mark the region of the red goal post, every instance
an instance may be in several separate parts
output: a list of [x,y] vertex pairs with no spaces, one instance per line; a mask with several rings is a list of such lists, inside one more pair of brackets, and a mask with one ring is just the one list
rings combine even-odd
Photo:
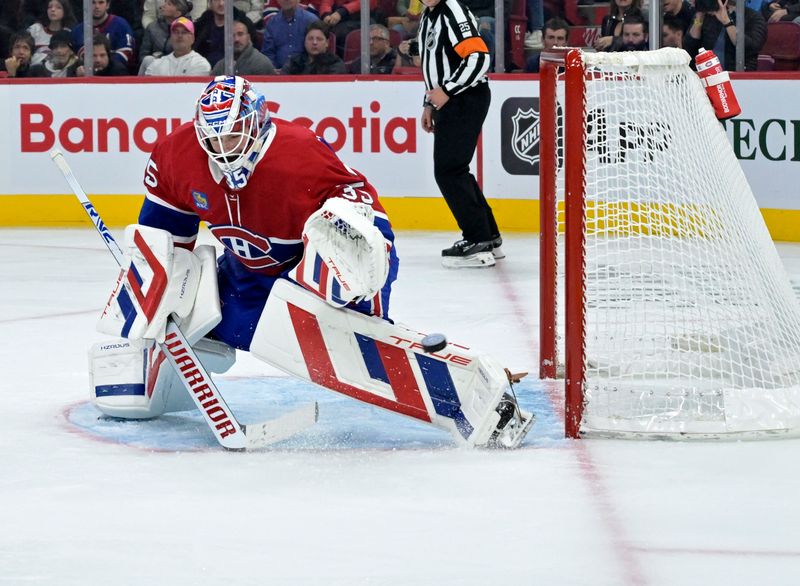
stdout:
[[540,75],[540,378],[565,377],[565,428],[567,437],[590,435],[634,437],[707,438],[797,434],[800,429],[800,307],[746,179],[684,50],[666,49],[650,52],[590,53],[568,48],[542,52]]
[[[566,304],[571,298],[574,302],[565,308],[569,340],[582,340],[584,319],[582,298],[583,268],[579,266],[582,256],[582,210],[575,210],[574,206],[582,207],[584,199],[584,159],[585,137],[582,123],[585,94],[584,69],[581,51],[577,49],[542,51],[540,71],[540,325],[540,378],[556,378],[558,364],[557,345],[557,240],[558,236],[557,213],[557,178],[559,143],[558,136],[558,103],[556,94],[557,78],[560,70],[564,70],[565,97],[564,104],[563,145],[564,152],[580,154],[565,160],[564,175],[565,213],[578,214],[579,222],[568,224],[577,228],[565,234],[565,263],[579,263],[566,273],[576,277],[564,284],[569,291],[565,296]],[[582,348],[566,353],[568,359],[565,390],[565,428],[567,437],[577,437],[583,410],[581,383],[583,379]]]

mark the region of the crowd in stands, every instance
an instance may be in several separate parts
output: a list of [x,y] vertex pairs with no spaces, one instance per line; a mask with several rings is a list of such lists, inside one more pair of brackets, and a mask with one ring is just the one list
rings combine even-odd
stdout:
[[[423,6],[421,0],[370,0],[369,67],[362,68],[360,53],[360,1],[352,0],[233,0],[233,22],[234,71],[239,75],[359,74],[363,70],[375,75],[418,72],[420,64],[416,33]],[[224,72],[224,17],[226,0],[91,0],[94,75],[207,76]],[[648,50],[649,39],[647,9],[655,0],[609,0],[605,3],[588,0],[504,0],[505,30],[511,32],[510,22],[520,18],[525,24],[524,59],[515,58],[510,34],[506,36],[506,71],[538,72],[541,49],[576,44],[595,51]],[[3,0],[0,9],[0,76],[16,78],[83,76],[84,0]],[[756,70],[772,23],[795,22],[800,30],[800,0],[661,0],[663,8],[662,46],[683,47],[694,57],[701,48],[714,49],[727,69],[735,69],[736,2],[745,2],[745,70]],[[480,33],[490,50],[493,61],[496,31],[495,0],[461,0],[478,19]],[[581,38],[570,33],[577,28],[593,32]],[[584,9],[577,23],[575,5]]]
[[[789,69],[800,69],[800,0],[780,0],[776,2],[757,0],[661,0],[662,16],[661,46],[684,48],[693,59],[701,49],[714,50],[725,69],[734,70],[736,65],[737,15],[736,2],[746,2],[744,9],[744,67],[747,72],[759,70],[760,56],[766,49],[772,23],[789,22],[793,37],[794,51],[798,56],[797,60]],[[649,49],[649,15],[642,0],[609,0],[605,13],[578,26],[563,19],[564,12],[547,21],[544,28],[544,36],[553,38],[557,30],[559,43],[566,32],[570,44],[581,46],[581,40],[588,50],[603,51],[639,51]],[[526,71],[538,72],[538,57],[534,54],[526,62]],[[582,37],[570,34],[574,29],[580,29]],[[579,0],[582,4],[584,16],[587,8],[586,0]],[[644,0],[650,7],[654,3]],[[543,46],[548,47],[546,39]]]

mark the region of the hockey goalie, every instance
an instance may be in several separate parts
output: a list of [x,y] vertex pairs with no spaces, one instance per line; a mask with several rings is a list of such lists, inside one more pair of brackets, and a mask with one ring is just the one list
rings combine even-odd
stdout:
[[[363,175],[341,162],[326,142],[301,125],[269,117],[264,98],[244,78],[222,76],[209,83],[197,101],[194,119],[156,143],[144,175],[146,195],[138,222],[125,230],[126,260],[97,328],[122,340],[97,344],[90,350],[91,390],[96,407],[110,417],[141,419],[195,407],[157,343],[164,340],[167,319],[176,319],[201,361],[210,372],[225,372],[235,362],[235,350],[242,350],[290,374],[351,397],[448,430],[463,445],[517,447],[535,419],[520,409],[509,389],[509,375],[492,358],[456,344],[422,345],[423,335],[393,323],[388,317],[391,288],[399,268],[392,229],[375,191]],[[225,249],[217,260],[213,246],[195,245],[201,220]]]

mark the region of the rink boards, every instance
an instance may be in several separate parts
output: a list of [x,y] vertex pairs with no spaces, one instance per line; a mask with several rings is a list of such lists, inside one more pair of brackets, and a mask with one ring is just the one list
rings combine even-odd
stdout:
[[[76,210],[56,169],[49,162],[48,151],[60,147],[111,225],[123,225],[134,220],[141,201],[143,169],[155,141],[192,117],[194,100],[206,81],[197,77],[171,82],[127,78],[109,83],[58,82],[29,80],[0,81],[0,101],[8,106],[0,124],[5,139],[0,145],[1,172],[0,197],[5,197],[0,226],[80,226],[82,210]],[[432,171],[432,136],[421,131],[419,121],[423,89],[421,81],[403,76],[359,78],[347,76],[330,76],[324,79],[257,78],[256,85],[267,97],[272,115],[297,121],[325,137],[345,162],[365,173],[376,186],[398,229],[451,229],[455,226],[435,183]],[[800,183],[800,119],[794,106],[800,87],[800,74],[774,73],[766,77],[743,73],[733,82],[744,113],[725,124],[728,137],[750,183],[775,240],[800,240],[800,200],[797,187]],[[531,231],[538,229],[538,82],[536,76],[501,75],[492,77],[492,103],[472,168],[490,199],[504,230]]]

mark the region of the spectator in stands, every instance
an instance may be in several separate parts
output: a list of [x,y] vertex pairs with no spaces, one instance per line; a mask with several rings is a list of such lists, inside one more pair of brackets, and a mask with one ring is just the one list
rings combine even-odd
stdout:
[[665,15],[662,27],[662,46],[667,47],[682,48],[683,46],[684,33],[683,24],[681,21]]
[[765,18],[770,23],[782,21],[793,21],[800,24],[800,0],[779,0],[779,1],[762,4],[762,13]]
[[[563,47],[567,46],[569,31],[569,25],[565,20],[558,18],[554,18],[547,21],[544,28],[543,35],[543,49],[547,50],[556,47]],[[531,73],[539,73],[540,69],[540,53],[538,52],[527,58],[525,71]]]
[[76,17],[77,21],[79,22],[83,20],[83,0],[65,0],[71,4],[73,13]]
[[[696,57],[700,48],[713,49],[724,69],[733,70],[736,64],[735,49],[737,37],[736,25],[735,0],[717,0],[718,9],[713,12],[702,12],[698,10],[692,25],[684,38],[684,48],[692,58]],[[744,45],[745,71],[757,71],[759,52],[766,42],[767,32],[767,23],[759,12],[745,7],[745,33]]]
[[[390,44],[390,34],[388,28],[379,24],[374,24],[370,26],[369,45],[370,61],[369,74],[378,75],[391,74],[397,58],[397,54]],[[351,62],[349,69],[351,73],[357,74],[361,74],[361,56]]]
[[319,20],[315,14],[298,5],[298,0],[277,0],[281,8],[280,12],[270,17],[266,22],[264,29],[264,37],[261,51],[273,64],[277,68],[282,68],[290,57],[300,54],[303,50],[303,46],[306,30],[309,24]]
[[10,40],[11,55],[3,61],[4,69],[9,77],[20,78],[29,77],[29,73],[31,64],[31,60],[35,46],[33,38],[27,30],[13,34]]
[[[264,6],[262,12],[262,23],[264,24],[274,15],[280,12],[281,8],[278,0],[264,0]],[[310,3],[305,1],[300,5],[313,14],[318,17],[318,12],[314,9]]]
[[[461,3],[469,8],[478,21],[478,26],[479,34],[489,48],[492,66],[494,66],[496,21],[495,16],[495,0],[461,0]],[[508,30],[508,18],[510,15],[512,7],[512,0],[503,0],[504,6],[504,30]]]
[[19,16],[21,7],[19,1],[8,0],[0,5],[0,26],[12,30],[19,27]]
[[395,64],[395,68],[404,67],[412,67],[421,68],[421,58],[419,52],[419,44],[417,39],[411,39],[400,42],[397,49],[397,56]]
[[38,16],[38,11],[33,3],[26,3],[25,0],[3,0],[0,3],[0,25],[4,26],[13,32],[21,31],[29,26],[35,21]]
[[682,33],[686,33],[694,20],[695,12],[694,6],[687,0],[663,0],[663,23],[669,19],[680,22],[682,26]]
[[49,43],[49,52],[44,60],[37,64],[31,66],[29,77],[46,77],[48,78],[69,77],[70,71],[74,77],[74,70],[73,66],[77,62],[77,58],[71,46],[71,40],[70,33],[64,30],[54,32],[51,36]]
[[[275,75],[276,71],[271,61],[253,46],[252,37],[255,33],[253,23],[245,17],[235,19],[233,26],[234,74],[240,76],[263,75]],[[222,75],[225,71],[224,57],[216,63],[211,71],[213,75]]]
[[[309,4],[313,4],[318,7],[320,19],[335,33],[337,46],[336,49],[337,54],[341,56],[344,54],[344,45],[347,34],[360,28],[360,0],[320,0],[317,2],[310,1]],[[375,10],[377,6],[377,0],[369,0],[369,6],[371,11]]]
[[[127,21],[122,17],[109,13],[110,5],[110,0],[92,0],[92,20],[94,35],[101,34],[108,38],[112,58],[127,68],[132,61],[134,53],[134,42],[133,31]],[[72,31],[72,46],[80,56],[83,47],[84,23],[80,22]]]
[[642,16],[638,15],[631,15],[624,20],[622,28],[622,44],[617,47],[614,51],[647,51],[649,48],[649,26]]
[[[144,72],[153,60],[161,57],[169,53],[173,50],[170,40],[171,34],[171,24],[180,17],[187,17],[191,12],[193,5],[190,0],[165,0],[159,7],[160,16],[157,20],[151,23],[146,27],[139,52],[140,68],[140,74]],[[194,28],[192,28],[192,38],[194,41]]]
[[389,28],[399,32],[403,40],[415,37],[418,29],[420,16],[425,7],[420,0],[397,0],[395,14],[387,15],[387,25]]
[[[262,12],[262,17],[261,22],[265,25],[268,20],[274,15],[280,12],[281,8],[278,0],[264,0],[264,6]],[[318,13],[312,9],[311,5],[304,2],[302,6],[314,15],[318,17]]]
[[291,57],[283,68],[281,72],[288,75],[310,75],[341,74],[348,73],[345,64],[340,57],[330,52],[328,40],[329,30],[323,22],[313,22],[308,26],[304,42],[304,50],[301,54]]
[[[209,0],[207,9],[195,23],[195,33],[196,37],[194,49],[211,63],[215,64],[224,57],[224,14],[225,0]],[[245,14],[234,6],[233,15],[234,20],[247,18]]]
[[[255,24],[260,27],[263,18],[264,0],[234,0],[234,8],[243,13]],[[142,15],[142,25],[145,29],[151,24],[156,21],[159,15],[160,6],[165,0],[144,0]],[[196,22],[210,6],[210,0],[196,0],[193,7],[185,16]]]
[[109,12],[114,15],[123,18],[129,25],[133,31],[135,42],[133,47],[139,47],[143,35],[142,18],[142,0],[113,0],[113,5],[109,8]]
[[38,20],[28,28],[35,41],[35,50],[32,59],[32,64],[35,65],[44,61],[50,51],[50,41],[53,34],[58,31],[69,31],[77,22],[72,10],[71,4],[66,0],[49,0],[44,7],[44,11]]
[[[311,12],[321,18],[321,10],[324,9],[330,11],[330,6],[333,0],[308,0],[302,4]],[[277,2],[277,0],[268,0],[272,2]],[[266,13],[266,7],[265,10]]]
[[644,15],[641,8],[641,0],[610,0],[609,13],[603,19],[601,24],[600,33],[592,46],[598,51],[617,51],[622,44],[622,25],[624,20],[630,16],[636,14],[644,18]]
[[0,24],[0,61],[4,61],[10,54],[10,41],[13,31],[4,25]]
[[[142,26],[145,31],[152,23],[156,22],[161,15],[161,6],[166,0],[144,0],[142,19]],[[193,21],[197,21],[207,8],[208,4],[208,0],[195,0],[189,12],[183,14]]]
[[543,35],[544,15],[543,0],[526,0],[526,5],[527,27],[524,41],[524,45],[526,52],[539,50],[543,48]]
[[234,0],[234,7],[243,12],[246,16],[256,28],[262,28],[263,18],[264,0]]
[[[127,68],[117,59],[112,56],[114,55],[109,38],[102,34],[95,34],[93,38],[93,67],[95,76],[124,76],[129,75]],[[80,77],[86,75],[85,69],[82,62],[79,59],[69,70],[68,77],[76,76]]]
[[170,29],[170,43],[173,51],[159,58],[152,60],[144,72],[145,76],[210,76],[211,67],[207,60],[192,49],[195,39],[193,22],[186,17],[181,16],[171,22]]

